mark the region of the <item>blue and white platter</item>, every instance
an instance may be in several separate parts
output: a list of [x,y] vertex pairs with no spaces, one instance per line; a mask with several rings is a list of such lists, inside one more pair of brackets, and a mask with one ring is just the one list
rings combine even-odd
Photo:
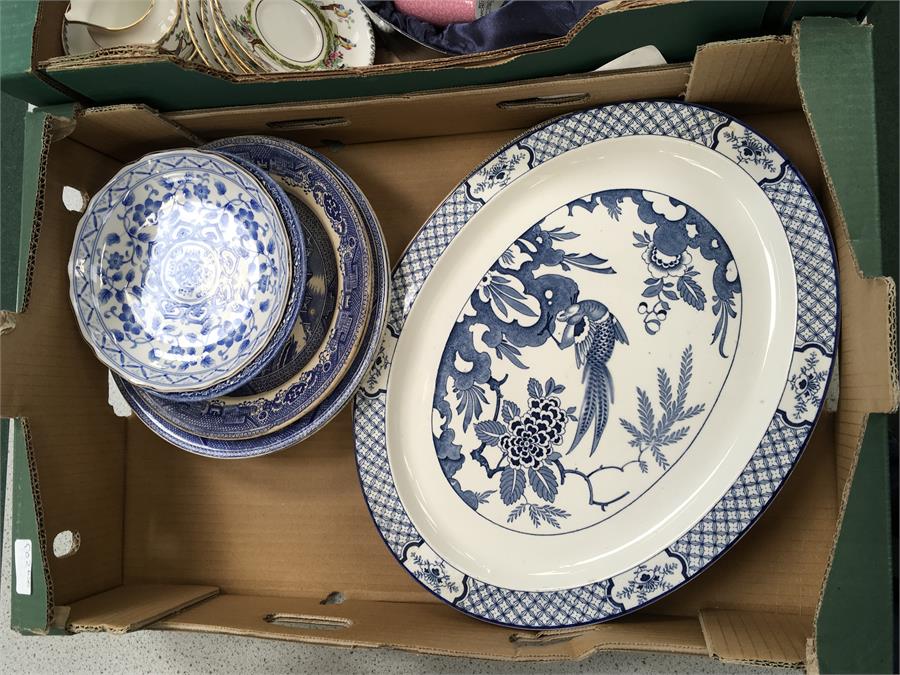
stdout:
[[[247,393],[246,398],[274,402],[267,408],[272,415],[247,415],[226,397],[197,408],[151,396],[116,377],[117,383],[130,407],[149,428],[169,442],[193,453],[222,458],[241,458],[266,454],[290,447],[318,431],[344,407],[359,386],[378,349],[386,319],[389,272],[384,238],[372,207],[349,177],[329,160],[311,150],[286,141],[261,137],[246,137],[216,142],[215,147],[250,159],[270,172],[290,194],[308,208],[326,227],[336,254],[338,284],[335,311],[325,339],[308,364],[290,360],[299,371],[308,372],[318,364],[339,364],[321,371],[329,380],[325,395],[312,406],[301,404],[308,390],[302,382],[311,381],[318,386],[318,379],[296,375],[259,395]],[[252,424],[253,434],[223,438],[210,435]],[[346,203],[332,197],[344,190]]]
[[710,565],[752,525],[779,490],[806,445],[824,400],[837,344],[838,290],[832,241],[814,196],[796,169],[770,142],[732,117],[706,108],[673,102],[642,102],[608,106],[571,114],[532,129],[494,154],[448,196],[412,241],[393,273],[388,325],[380,351],[356,402],[354,423],[361,485],[376,526],[396,559],[428,590],[465,613],[490,622],[525,628],[557,628],[603,621],[628,613],[671,592]]
[[231,159],[194,149],[151,154],[124,168],[92,198],[78,226],[69,262],[70,296],[81,331],[102,362],[124,379],[167,396],[187,398],[226,392],[250,380],[286,338],[301,297],[305,275],[302,234],[284,195],[266,175]]

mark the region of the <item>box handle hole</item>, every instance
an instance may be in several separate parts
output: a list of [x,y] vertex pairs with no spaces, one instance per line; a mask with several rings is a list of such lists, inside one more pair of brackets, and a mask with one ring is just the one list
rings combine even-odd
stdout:
[[80,547],[80,535],[77,531],[69,530],[65,530],[58,533],[53,540],[53,553],[56,558],[65,558],[74,555]]
[[62,201],[67,210],[73,212],[83,213],[88,200],[88,194],[71,186],[63,186],[62,193]]
[[268,623],[284,627],[298,629],[325,630],[338,630],[350,627],[352,625],[352,621],[348,619],[339,617],[331,617],[308,615],[285,613],[272,613],[265,616],[264,620]]
[[298,119],[267,122],[266,126],[272,129],[279,130],[292,130],[315,129],[349,126],[350,121],[343,117],[330,117],[326,118],[314,118]]
[[544,96],[502,101],[497,103],[497,107],[503,110],[510,109],[533,108],[544,108],[568,105],[582,102],[588,100],[590,97],[588,93],[575,93],[573,94],[565,94]]

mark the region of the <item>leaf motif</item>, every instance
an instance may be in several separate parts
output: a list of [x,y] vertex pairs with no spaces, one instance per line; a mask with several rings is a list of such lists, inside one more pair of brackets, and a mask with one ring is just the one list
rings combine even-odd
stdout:
[[666,469],[669,467],[669,463],[664,453],[660,450],[658,446],[654,445],[650,448],[654,459],[661,468]]
[[660,292],[662,288],[658,285],[648,285],[642,293],[642,296],[648,298],[656,297]]
[[507,400],[503,402],[501,414],[503,421],[508,423],[515,417],[519,416],[520,412],[520,408],[512,401]]
[[107,303],[112,297],[113,293],[111,289],[107,288],[104,288],[99,291],[98,298],[101,304]]
[[647,463],[643,460],[639,460],[638,463],[640,469],[642,473],[646,474],[647,473],[649,469]]
[[120,242],[120,236],[116,233],[111,233],[107,235],[105,240],[107,245],[113,245]]
[[678,299],[678,297],[675,292],[668,290],[663,290],[662,293],[664,297],[668,299],[673,301]]
[[670,379],[664,368],[658,368],[657,374],[660,406],[666,414],[671,411],[673,404],[673,393]]
[[525,475],[522,470],[507,466],[501,474],[500,483],[500,493],[502,501],[507,505],[510,505],[519,499],[524,492],[525,486]]
[[580,236],[576,233],[572,232],[566,232],[563,227],[559,227],[547,232],[551,239],[555,241],[562,241],[574,239]]
[[528,382],[527,389],[529,396],[533,398],[541,398],[543,395],[543,390],[541,385],[538,380],[534,378],[530,378]]
[[655,423],[655,419],[652,407],[649,398],[644,390],[637,388],[639,402],[638,411],[644,438],[648,438],[653,434]]
[[535,527],[539,527],[541,519],[539,510],[536,505],[530,504],[529,503],[528,507],[531,520]]
[[488,446],[496,446],[499,442],[501,437],[508,432],[505,425],[498,421],[492,420],[485,420],[475,424],[474,428],[477,436],[480,441]]
[[633,424],[624,418],[620,418],[620,422],[623,427],[627,432],[633,436],[638,446],[643,439],[644,441],[644,436],[641,431],[636,428]]
[[510,513],[507,519],[507,523],[511,523],[523,514],[528,504],[523,503],[514,508]]
[[605,266],[608,260],[589,253],[580,255],[574,254],[566,254],[563,259],[571,265],[582,269],[588,271],[605,274],[614,274],[615,270],[611,267]]
[[704,309],[706,302],[706,297],[702,287],[691,277],[686,274],[679,279],[677,286],[677,290],[683,301],[690,306],[699,311]]
[[679,379],[676,398],[676,410],[682,411],[686,402],[687,391],[692,375],[692,346],[688,345],[685,349],[682,354],[679,375]]
[[700,413],[705,409],[705,404],[697,404],[699,405],[692,406],[684,410],[678,417],[677,421],[683,421],[695,416]]
[[558,489],[558,484],[556,476],[552,470],[546,466],[542,466],[537,470],[529,469],[528,474],[530,484],[535,493],[542,499],[549,502],[554,502]]
[[682,427],[658,440],[661,446],[670,445],[678,442],[684,439],[688,433],[688,427]]
[[488,503],[490,496],[497,492],[494,490],[487,490],[489,491],[479,492],[475,493],[476,500],[479,505]]

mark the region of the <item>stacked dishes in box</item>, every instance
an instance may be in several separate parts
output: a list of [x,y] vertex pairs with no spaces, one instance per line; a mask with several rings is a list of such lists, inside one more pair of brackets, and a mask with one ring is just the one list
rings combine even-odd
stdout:
[[320,0],[71,0],[62,29],[62,43],[65,54],[80,55],[118,47],[149,47],[189,62],[235,74],[254,74],[338,69],[372,65],[375,54],[374,34],[367,15],[358,0],[343,0],[337,3]]
[[137,415],[158,435],[188,451],[215,457],[249,457],[283,449],[308,437],[332,418],[352,396],[376,351],[385,319],[388,273],[384,240],[371,206],[351,179],[332,163],[308,148],[279,139],[250,136],[220,140],[201,148],[152,153],[121,169],[91,200],[78,226],[69,266],[71,298],[79,326],[100,360],[110,368],[119,388]]

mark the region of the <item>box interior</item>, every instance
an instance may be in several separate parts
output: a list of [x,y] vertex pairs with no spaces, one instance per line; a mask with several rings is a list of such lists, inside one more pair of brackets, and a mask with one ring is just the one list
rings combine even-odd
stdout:
[[[39,510],[55,620],[71,630],[127,630],[151,623],[158,628],[223,632],[345,645],[386,645],[426,652],[512,659],[580,658],[599,648],[648,649],[715,655],[725,659],[802,664],[830,558],[844,492],[867,415],[889,396],[887,298],[858,272],[840,211],[820,162],[797,88],[792,40],[774,38],[710,45],[699,51],[693,66],[620,74],[600,74],[495,87],[354,101],[183,112],[165,118],[142,106],[86,109],[74,121],[47,119],[42,178],[25,299],[14,330],[3,337],[2,415],[23,419]],[[676,593],[627,618],[589,628],[533,633],[480,623],[442,604],[411,579],[392,557],[370,520],[357,479],[349,407],[314,437],[281,453],[248,460],[221,461],[194,456],[166,444],[134,418],[117,418],[107,404],[107,373],[81,338],[69,306],[66,264],[79,213],[66,210],[60,196],[65,185],[91,195],[124,163],[151,149],[182,146],[238,133],[274,134],[318,147],[358,183],[380,219],[393,263],[440,200],[478,163],[529,126],[559,114],[607,102],[644,98],[676,98],[684,94],[688,101],[713,105],[738,116],[785,151],[810,183],[832,227],[839,258],[843,313],[839,411],[824,414],[792,477],[761,520],[712,568]],[[64,529],[79,533],[80,546],[73,556],[54,558],[51,542]],[[337,591],[344,602],[331,605]]]

